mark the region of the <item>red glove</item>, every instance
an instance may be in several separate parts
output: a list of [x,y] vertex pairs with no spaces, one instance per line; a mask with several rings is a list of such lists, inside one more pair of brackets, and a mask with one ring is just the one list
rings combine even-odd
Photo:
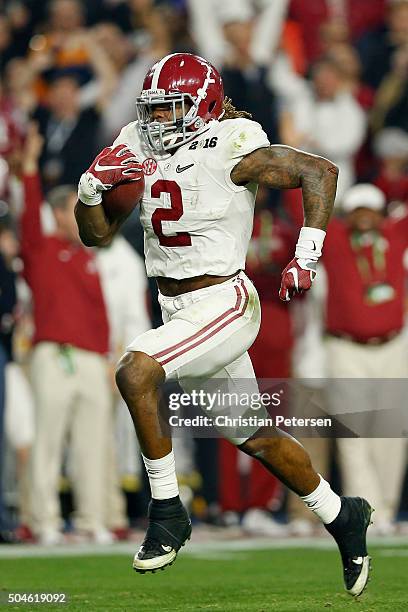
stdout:
[[123,183],[140,180],[143,176],[143,168],[133,152],[124,144],[107,147],[100,152],[89,168],[81,177],[78,189],[78,197],[85,204],[89,206],[94,206],[100,204],[102,200],[102,192],[110,189]]
[[295,257],[286,267],[283,271],[279,296],[282,301],[289,301],[296,294],[300,294],[310,289],[316,274],[316,261],[305,259]]
[[100,152],[87,171],[100,181],[105,187],[111,188],[125,182],[139,180],[143,171],[140,163],[133,152],[123,144],[112,147],[107,147]]

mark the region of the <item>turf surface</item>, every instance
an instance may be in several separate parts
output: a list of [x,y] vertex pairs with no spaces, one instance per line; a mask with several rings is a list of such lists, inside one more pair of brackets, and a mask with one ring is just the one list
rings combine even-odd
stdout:
[[66,592],[70,601],[65,605],[8,605],[2,609],[46,610],[65,609],[69,610],[157,612],[190,611],[250,612],[291,611],[313,612],[318,610],[368,612],[408,610],[408,550],[403,548],[370,550],[374,557],[372,581],[363,596],[355,600],[342,591],[339,558],[334,550],[293,549],[287,550],[255,550],[199,555],[181,555],[173,566],[160,573],[143,575],[136,574],[131,568],[131,559],[128,555],[42,558],[0,559],[0,600],[4,603],[5,591],[24,592]]

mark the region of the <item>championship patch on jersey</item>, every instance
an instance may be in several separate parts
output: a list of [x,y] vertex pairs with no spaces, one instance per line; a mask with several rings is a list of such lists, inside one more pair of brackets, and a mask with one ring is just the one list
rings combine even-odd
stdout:
[[154,174],[157,168],[157,161],[153,158],[148,158],[143,161],[142,165],[144,174],[146,175],[150,175]]

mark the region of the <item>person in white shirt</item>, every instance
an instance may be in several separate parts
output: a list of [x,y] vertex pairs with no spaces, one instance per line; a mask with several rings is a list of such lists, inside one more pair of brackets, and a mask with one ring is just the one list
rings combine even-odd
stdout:
[[320,60],[314,67],[311,83],[292,74],[290,79],[281,81],[279,93],[281,97],[280,131],[282,140],[287,144],[317,154],[330,157],[339,168],[339,176],[337,192],[338,201],[348,188],[355,182],[354,157],[364,140],[366,132],[366,118],[363,110],[343,82],[342,74],[336,63],[328,59]]

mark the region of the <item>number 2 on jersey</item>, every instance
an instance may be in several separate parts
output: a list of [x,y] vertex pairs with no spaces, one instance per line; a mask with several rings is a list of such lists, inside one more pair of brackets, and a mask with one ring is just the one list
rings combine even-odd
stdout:
[[178,221],[182,216],[184,211],[183,206],[181,189],[175,181],[163,180],[158,180],[151,186],[151,194],[152,198],[160,198],[162,193],[168,193],[170,197],[171,208],[157,208],[153,213],[151,218],[153,230],[158,237],[160,245],[168,247],[183,247],[192,245],[190,233],[186,232],[177,232],[176,235],[168,236],[164,235],[162,229],[162,221]]

